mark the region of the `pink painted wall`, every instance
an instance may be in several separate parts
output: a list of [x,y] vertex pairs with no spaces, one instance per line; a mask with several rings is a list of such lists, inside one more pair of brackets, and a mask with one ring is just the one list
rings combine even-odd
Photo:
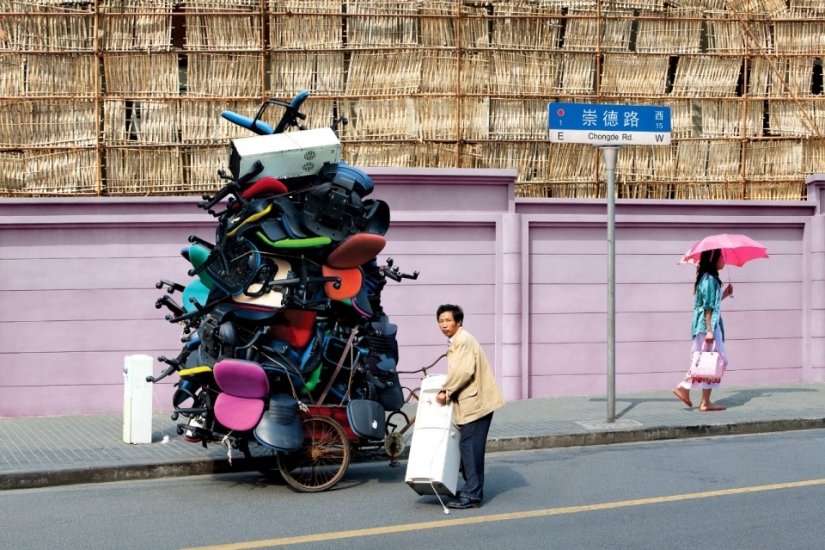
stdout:
[[[515,171],[372,168],[377,197],[390,202],[393,221],[381,260],[391,256],[404,272],[421,271],[420,280],[386,285],[384,308],[399,327],[401,370],[414,370],[435,360],[446,347],[433,315],[439,303],[453,301],[465,306],[467,327],[481,342],[509,399],[604,393],[606,362],[606,277],[605,206],[603,200],[513,199]],[[122,367],[125,354],[176,354],[179,330],[152,306],[161,292],[153,284],[162,278],[186,282],[187,265],[177,252],[191,233],[210,239],[214,224],[191,197],[155,198],[3,199],[0,206],[0,417],[104,413],[122,411]],[[735,299],[724,301],[731,367],[725,383],[750,385],[825,380],[825,176],[809,178],[809,201],[797,203],[643,201],[619,200],[617,207],[617,386],[619,392],[668,388],[681,378],[686,368],[692,300],[693,269],[675,264],[691,243],[712,232],[744,232],[767,245],[772,258],[725,270],[736,287]],[[156,410],[169,409],[170,385],[156,387]],[[404,377],[413,386],[419,375]],[[435,372],[445,371],[443,359]]]

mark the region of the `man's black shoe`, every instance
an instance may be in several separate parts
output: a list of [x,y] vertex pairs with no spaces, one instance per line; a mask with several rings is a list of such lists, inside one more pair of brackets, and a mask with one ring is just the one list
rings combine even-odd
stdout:
[[456,509],[460,509],[477,508],[481,506],[481,499],[473,499],[465,497],[461,497],[451,501],[445,505],[449,508]]

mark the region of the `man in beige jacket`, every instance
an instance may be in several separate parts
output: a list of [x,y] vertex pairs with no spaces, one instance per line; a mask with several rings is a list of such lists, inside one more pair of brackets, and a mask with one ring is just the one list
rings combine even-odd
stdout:
[[457,499],[447,503],[447,507],[459,509],[480,507],[483,497],[485,448],[487,436],[494,411],[505,403],[483,350],[477,340],[463,328],[463,311],[459,306],[447,304],[439,306],[437,313],[439,327],[448,339],[448,373],[442,390],[436,397],[437,402],[443,405],[453,402],[456,424],[461,427],[461,436],[459,445],[465,483]]

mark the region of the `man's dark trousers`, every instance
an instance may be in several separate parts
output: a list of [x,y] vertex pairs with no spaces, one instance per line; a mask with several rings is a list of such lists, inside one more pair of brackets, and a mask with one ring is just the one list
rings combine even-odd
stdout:
[[463,469],[464,485],[460,492],[461,497],[481,500],[483,496],[485,449],[487,437],[493,414],[493,412],[481,418],[461,426],[461,436],[459,446]]

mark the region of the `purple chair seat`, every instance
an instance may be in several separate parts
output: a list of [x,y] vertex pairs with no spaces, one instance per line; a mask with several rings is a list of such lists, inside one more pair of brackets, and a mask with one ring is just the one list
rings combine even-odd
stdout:
[[261,399],[253,399],[238,397],[224,393],[220,393],[215,401],[214,410],[217,420],[224,426],[232,430],[241,431],[245,431],[250,430],[256,426],[260,420],[263,413],[265,402]]
[[232,430],[245,431],[254,428],[258,423],[262,415],[265,404],[264,399],[269,395],[269,385],[265,371],[255,362],[230,359],[226,359],[217,363],[213,370],[216,383],[222,391],[216,400],[214,409],[217,420],[223,425]]

